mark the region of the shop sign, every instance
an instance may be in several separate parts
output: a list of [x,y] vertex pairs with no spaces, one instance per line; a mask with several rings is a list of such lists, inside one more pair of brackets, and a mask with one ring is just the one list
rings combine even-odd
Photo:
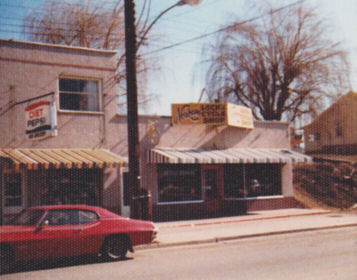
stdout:
[[251,109],[246,107],[233,104],[225,103],[188,103],[184,104],[172,104],[172,124],[196,124],[219,125],[227,125],[237,127],[253,129],[253,118],[252,114]]
[[240,127],[245,128],[252,129],[254,128],[254,124],[252,112],[250,108],[243,106],[232,104],[227,103],[227,121],[228,125],[236,127]]
[[57,124],[56,107],[54,102],[46,101],[41,101],[39,102],[33,103],[29,105],[25,108],[26,122],[26,134],[29,139],[34,140],[40,140],[48,137],[57,135]]

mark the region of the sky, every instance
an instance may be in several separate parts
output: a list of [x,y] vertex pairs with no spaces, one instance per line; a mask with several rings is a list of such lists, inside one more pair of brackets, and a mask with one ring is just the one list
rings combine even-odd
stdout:
[[[153,27],[149,34],[155,38],[149,48],[140,50],[142,55],[158,61],[159,70],[151,71],[148,76],[148,81],[146,90],[147,94],[155,94],[158,98],[146,110],[141,112],[146,114],[171,115],[171,103],[180,103],[197,102],[205,86],[202,49],[215,40],[215,35],[205,36],[215,31],[237,18],[242,21],[252,18],[257,15],[256,9],[252,9],[252,2],[260,3],[265,0],[202,0],[201,4],[194,6],[187,5],[176,7],[164,15]],[[321,16],[327,19],[332,28],[331,36],[333,40],[341,41],[342,46],[348,53],[348,59],[351,65],[351,88],[357,91],[357,0],[305,0],[306,4],[316,6]],[[21,25],[21,19],[33,7],[39,6],[46,0],[0,0],[0,38],[23,39],[17,25]],[[163,10],[177,2],[177,0],[151,0],[150,20],[153,20]],[[278,8],[297,1],[287,0],[272,0]],[[137,15],[144,0],[136,0]],[[104,3],[113,0],[96,0]],[[197,40],[190,40],[202,36],[204,38]]]

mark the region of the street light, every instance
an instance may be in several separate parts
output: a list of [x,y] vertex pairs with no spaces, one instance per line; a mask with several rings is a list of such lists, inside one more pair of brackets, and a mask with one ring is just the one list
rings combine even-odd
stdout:
[[[126,62],[127,99],[127,116],[128,138],[128,149],[129,171],[128,181],[129,185],[129,192],[131,199],[131,203],[130,207],[131,211],[131,216],[135,218],[142,218],[143,214],[138,206],[139,201],[135,199],[139,196],[140,186],[140,167],[139,163],[140,155],[138,121],[137,81],[136,68],[136,54],[137,50],[145,39],[145,37],[153,26],[159,19],[163,15],[175,7],[185,5],[187,4],[193,6],[198,4],[203,0],[181,0],[168,8],[159,14],[148,27],[143,34],[138,44],[136,40],[135,15],[135,5],[134,0],[125,0],[124,4],[125,24],[125,40]],[[147,211],[148,209],[143,210]]]

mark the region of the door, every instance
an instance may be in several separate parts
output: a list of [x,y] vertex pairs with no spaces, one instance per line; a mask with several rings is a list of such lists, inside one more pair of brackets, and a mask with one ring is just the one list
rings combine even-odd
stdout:
[[41,238],[44,248],[48,249],[48,254],[53,257],[68,256],[78,255],[82,253],[82,232],[83,226],[79,224],[78,217],[78,210],[66,209],[61,209],[57,210],[50,210],[45,217],[46,223],[38,234],[40,240]]
[[125,168],[121,168],[121,172],[120,173],[122,174],[121,179],[122,177],[121,184],[121,215],[126,217],[130,217],[130,200],[131,202],[130,193],[128,179],[129,175],[128,170],[128,168],[124,167]]
[[206,165],[202,167],[202,181],[204,198],[206,206],[206,210],[209,212],[218,212],[220,205],[221,198],[222,200],[223,187],[222,166],[218,165]]

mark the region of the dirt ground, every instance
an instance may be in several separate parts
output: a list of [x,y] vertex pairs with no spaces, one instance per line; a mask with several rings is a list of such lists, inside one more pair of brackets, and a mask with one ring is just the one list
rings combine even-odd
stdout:
[[305,207],[310,208],[343,209],[355,209],[357,206],[357,166],[349,163],[318,162],[320,163],[297,164],[294,168],[294,186],[295,198]]

